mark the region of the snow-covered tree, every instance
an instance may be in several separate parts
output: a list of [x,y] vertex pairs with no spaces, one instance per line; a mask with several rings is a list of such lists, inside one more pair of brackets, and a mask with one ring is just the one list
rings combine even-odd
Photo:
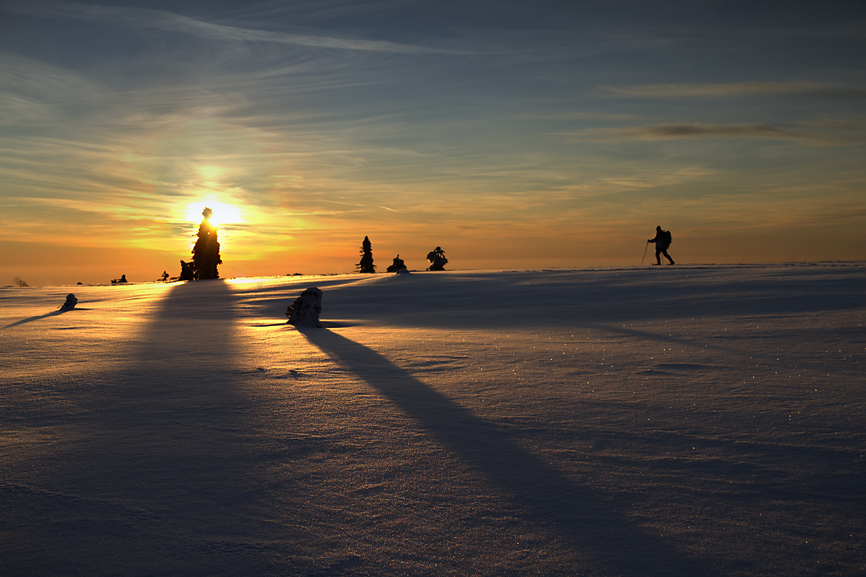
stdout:
[[372,247],[368,236],[365,237],[362,243],[361,252],[362,257],[358,265],[356,265],[359,273],[376,273],[375,266],[373,263]]
[[289,319],[287,324],[292,324],[297,326],[321,328],[321,324],[319,318],[322,311],[322,304],[323,292],[318,287],[310,287],[302,292],[300,296],[287,308],[286,315]]
[[69,293],[66,298],[64,304],[59,307],[59,310],[65,312],[74,309],[78,301],[77,297],[73,293]]
[[431,263],[428,270],[433,271],[439,271],[444,270],[444,267],[448,262],[443,250],[438,246],[427,255],[427,260]]
[[178,280],[183,281],[190,281],[195,280],[193,264],[193,261],[187,262],[180,260],[181,270]]
[[397,272],[403,270],[408,270],[403,260],[404,259],[400,259],[399,254],[393,259],[393,263],[387,268],[387,272]]
[[195,244],[192,250],[193,258],[193,280],[214,279],[219,279],[217,265],[222,263],[220,255],[220,244],[218,240],[218,227],[212,224],[209,219],[213,213],[212,209],[206,207],[201,213],[204,218],[199,227]]

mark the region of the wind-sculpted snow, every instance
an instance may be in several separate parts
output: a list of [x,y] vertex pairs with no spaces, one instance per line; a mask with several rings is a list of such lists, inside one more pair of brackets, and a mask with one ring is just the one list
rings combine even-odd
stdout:
[[[861,575],[866,567],[866,493],[864,405],[866,272],[860,263],[799,266],[692,267],[577,271],[454,272],[273,278],[73,288],[79,302],[72,311],[57,311],[70,287],[0,289],[0,350],[2,451],[0,572],[4,575],[785,575]],[[285,309],[308,286],[318,286],[326,297],[319,330],[285,324]]]

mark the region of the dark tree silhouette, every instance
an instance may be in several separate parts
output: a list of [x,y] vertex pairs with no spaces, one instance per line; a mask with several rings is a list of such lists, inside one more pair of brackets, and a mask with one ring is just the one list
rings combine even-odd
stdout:
[[195,280],[193,269],[193,263],[180,260],[181,268],[181,272],[177,280],[184,281],[190,281]]
[[393,260],[393,264],[387,267],[387,272],[397,272],[401,270],[406,270],[407,268],[403,260],[399,258],[399,253]]
[[220,256],[220,245],[218,241],[218,227],[210,223],[209,219],[213,213],[212,209],[206,207],[201,213],[204,218],[199,227],[195,244],[192,250],[193,258],[193,280],[215,279],[219,278],[217,266],[222,263]]
[[375,266],[373,263],[373,259],[371,243],[368,237],[365,235],[361,249],[362,258],[357,266],[358,272],[363,273],[376,273]]
[[427,255],[427,260],[431,263],[428,269],[430,271],[439,271],[444,270],[444,267],[448,262],[443,250],[438,246]]

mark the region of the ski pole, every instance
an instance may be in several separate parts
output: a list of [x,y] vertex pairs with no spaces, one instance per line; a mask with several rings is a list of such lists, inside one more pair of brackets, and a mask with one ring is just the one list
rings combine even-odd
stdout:
[[643,266],[645,257],[648,249],[649,242],[648,240],[645,246],[645,250],[641,261],[641,266]]

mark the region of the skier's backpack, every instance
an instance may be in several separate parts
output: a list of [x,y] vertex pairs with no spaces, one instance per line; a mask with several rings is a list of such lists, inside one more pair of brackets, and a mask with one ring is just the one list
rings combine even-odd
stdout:
[[663,231],[664,236],[667,244],[670,245],[672,241],[672,236],[670,231]]

